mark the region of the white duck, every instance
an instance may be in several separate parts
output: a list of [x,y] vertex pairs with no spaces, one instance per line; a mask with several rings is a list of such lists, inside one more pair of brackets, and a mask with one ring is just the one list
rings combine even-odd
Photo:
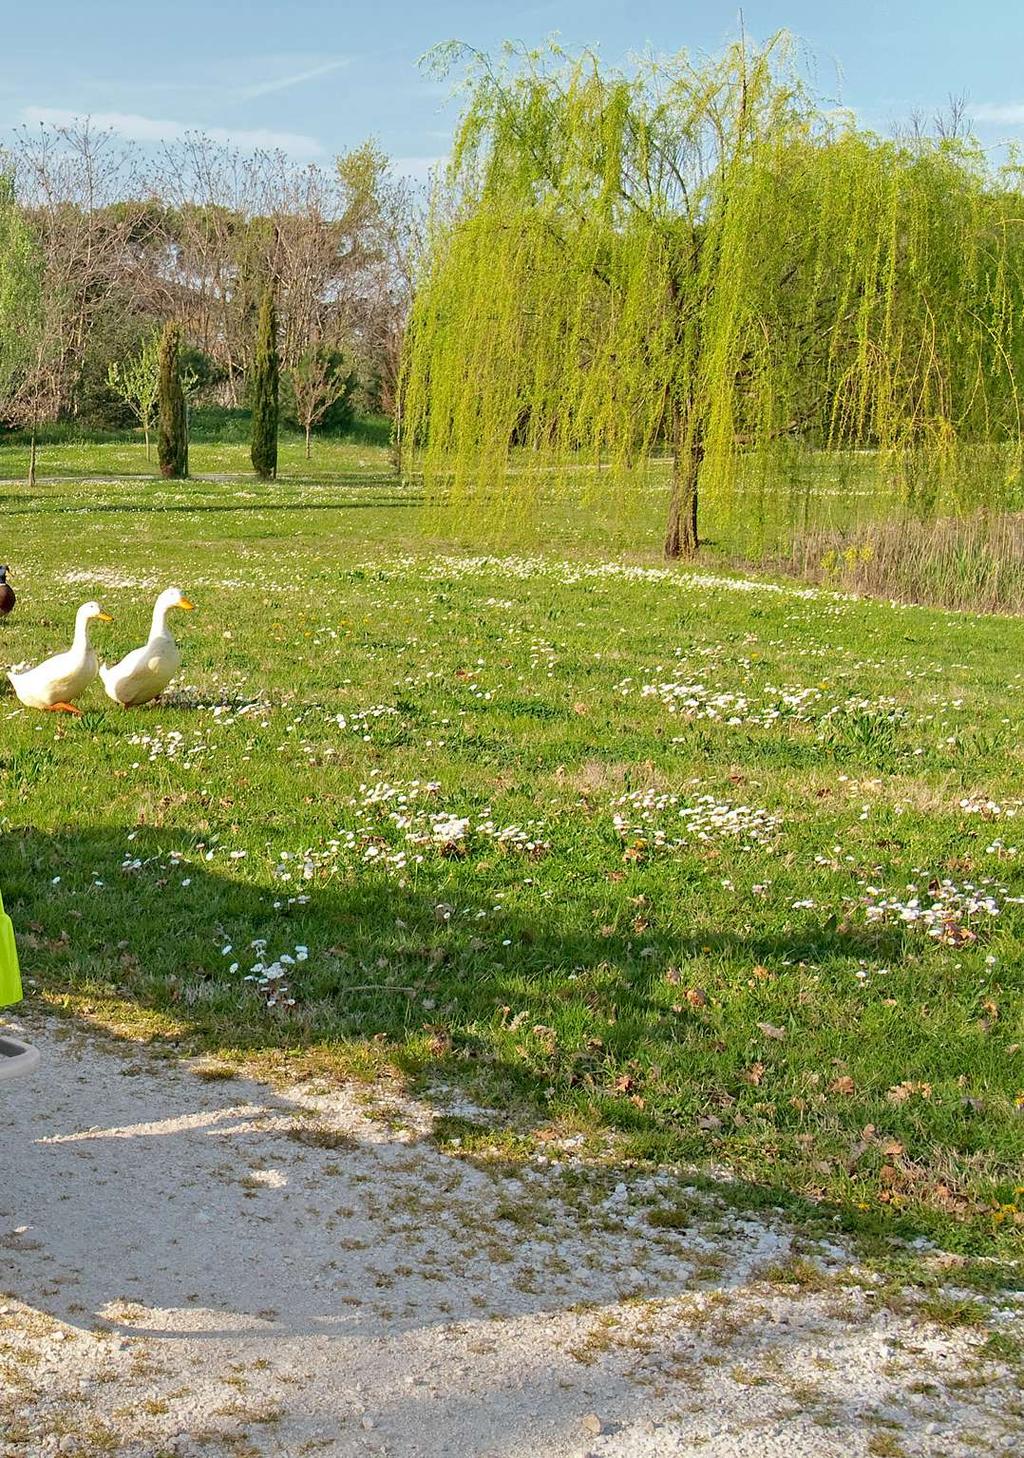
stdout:
[[35,667],[21,672],[10,671],[7,675],[19,700],[28,707],[36,709],[80,713],[73,703],[97,676],[98,660],[90,640],[90,626],[93,621],[109,622],[113,620],[95,600],[80,606],[76,615],[74,638],[70,650],[54,656]]
[[177,645],[167,628],[167,614],[174,609],[193,610],[193,604],[174,586],[161,593],[155,604],[149,640],[145,645],[131,652],[113,667],[101,666],[99,672],[108,697],[126,708],[144,704],[160,695],[178,672],[181,660]]

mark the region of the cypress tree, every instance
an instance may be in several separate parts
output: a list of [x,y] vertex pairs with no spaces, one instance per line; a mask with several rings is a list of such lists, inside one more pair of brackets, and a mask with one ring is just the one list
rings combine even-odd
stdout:
[[255,344],[252,395],[252,419],[251,458],[254,470],[262,480],[276,478],[279,401],[279,364],[276,333],[276,314],[272,287],[267,286],[261,301]]
[[188,477],[188,442],[186,409],[181,380],[179,355],[181,340],[180,326],[169,322],[165,327],[160,341],[159,358],[159,414],[158,459],[160,472],[163,477],[183,479]]

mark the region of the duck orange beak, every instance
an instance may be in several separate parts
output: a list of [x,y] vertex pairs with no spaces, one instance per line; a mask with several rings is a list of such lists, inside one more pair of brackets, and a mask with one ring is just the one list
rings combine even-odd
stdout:
[[113,621],[113,617],[105,612],[100,612],[97,616],[98,620],[100,621],[109,623]]
[[178,608],[190,611],[195,610],[194,605],[191,601],[184,597],[181,597],[177,604]]

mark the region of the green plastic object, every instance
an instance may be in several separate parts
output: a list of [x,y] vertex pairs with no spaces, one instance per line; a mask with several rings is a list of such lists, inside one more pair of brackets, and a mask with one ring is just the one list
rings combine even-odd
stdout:
[[22,990],[18,958],[12,922],[3,909],[2,895],[0,895],[0,1008],[22,1000]]

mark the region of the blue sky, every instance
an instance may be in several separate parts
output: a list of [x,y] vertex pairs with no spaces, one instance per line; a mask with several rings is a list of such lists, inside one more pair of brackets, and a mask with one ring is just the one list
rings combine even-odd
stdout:
[[[449,88],[417,71],[417,59],[434,43],[454,36],[489,50],[506,38],[535,43],[556,32],[566,46],[594,45],[612,63],[637,50],[713,50],[737,30],[738,6],[727,0],[572,0],[515,4],[500,0],[376,0],[287,0],[178,0],[150,5],[146,0],[0,0],[3,23],[3,67],[0,73],[0,132],[18,124],[87,114],[140,142],[172,137],[191,127],[242,145],[280,145],[297,157],[326,159],[372,134],[414,176],[445,152],[454,114]],[[785,25],[808,43],[821,90],[855,108],[864,123],[885,131],[917,109],[933,112],[953,92],[966,94],[984,141],[1024,140],[1024,0],[747,0],[742,9],[747,32],[760,38]]]

